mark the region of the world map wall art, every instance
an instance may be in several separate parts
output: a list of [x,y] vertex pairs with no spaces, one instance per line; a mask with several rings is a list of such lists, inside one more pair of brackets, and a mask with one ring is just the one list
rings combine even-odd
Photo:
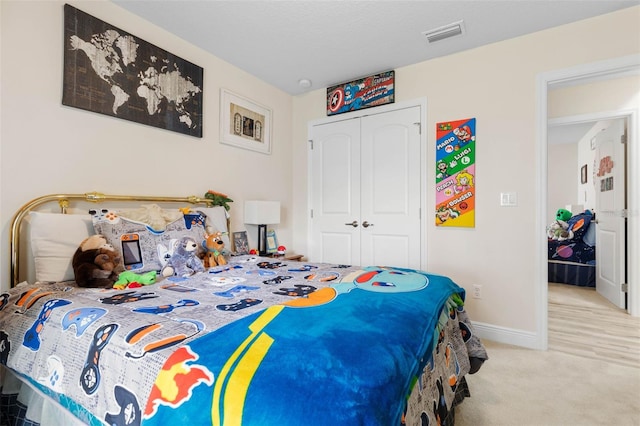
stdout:
[[202,137],[203,69],[198,66],[75,8],[65,3],[64,10],[64,58],[63,105],[99,113],[196,137]]

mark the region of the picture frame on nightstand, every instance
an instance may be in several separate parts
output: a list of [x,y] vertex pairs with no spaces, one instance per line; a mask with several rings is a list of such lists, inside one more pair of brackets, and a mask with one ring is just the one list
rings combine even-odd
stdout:
[[277,241],[277,237],[275,232],[272,228],[267,231],[266,240],[266,250],[268,254],[273,254],[277,252],[278,243]]
[[237,232],[233,232],[233,236],[234,250],[236,254],[241,255],[249,253],[249,247],[247,235],[247,231],[241,231]]

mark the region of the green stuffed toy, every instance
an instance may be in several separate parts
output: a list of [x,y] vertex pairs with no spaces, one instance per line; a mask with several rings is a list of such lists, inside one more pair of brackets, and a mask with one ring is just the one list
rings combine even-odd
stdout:
[[562,208],[557,210],[556,215],[556,220],[558,220],[566,222],[572,217],[572,213],[568,210]]
[[152,284],[156,282],[156,272],[152,271],[142,274],[137,274],[133,272],[129,271],[124,271],[118,275],[118,280],[114,283],[113,288],[121,290],[127,288],[138,288],[144,285],[148,285]]
[[558,209],[556,213],[556,221],[551,224],[547,228],[547,232],[548,238],[552,240],[563,241],[572,239],[574,235],[573,231],[569,229],[569,225],[567,222],[572,216],[571,212],[565,209]]

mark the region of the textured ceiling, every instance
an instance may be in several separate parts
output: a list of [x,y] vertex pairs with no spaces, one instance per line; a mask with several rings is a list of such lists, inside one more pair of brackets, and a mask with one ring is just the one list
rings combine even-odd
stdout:
[[[640,4],[639,0],[630,1],[606,0],[479,0],[471,1],[449,0],[396,1],[384,0],[354,1],[291,1],[141,0],[111,0],[116,4],[290,94],[295,95],[362,77],[553,27]],[[428,43],[422,32],[460,20],[464,21],[465,34],[435,43]],[[309,79],[313,85],[309,88],[299,87],[299,79]]]
[[[116,4],[274,86],[292,95],[323,88],[362,77],[516,37],[556,26],[639,5],[640,1],[596,0],[414,0],[308,1],[266,0],[258,1],[236,0],[110,0]],[[428,43],[422,32],[462,20],[465,34],[434,43]],[[572,126],[551,127],[548,135],[549,143],[565,143],[582,137],[586,124]],[[298,82],[302,79],[311,80],[311,87],[301,87]]]

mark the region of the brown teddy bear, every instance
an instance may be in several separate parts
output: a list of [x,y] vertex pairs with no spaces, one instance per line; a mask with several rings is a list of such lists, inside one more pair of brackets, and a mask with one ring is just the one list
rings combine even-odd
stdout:
[[222,239],[222,233],[218,232],[217,233],[205,234],[205,240],[203,245],[206,250],[203,261],[205,268],[213,267],[220,265],[226,265],[227,262],[222,253],[224,246],[224,242]]
[[111,246],[103,236],[99,235],[93,235],[83,240],[72,258],[72,264],[76,283],[81,287],[111,287],[118,278],[119,274],[123,269],[120,264],[121,262],[120,254]]

